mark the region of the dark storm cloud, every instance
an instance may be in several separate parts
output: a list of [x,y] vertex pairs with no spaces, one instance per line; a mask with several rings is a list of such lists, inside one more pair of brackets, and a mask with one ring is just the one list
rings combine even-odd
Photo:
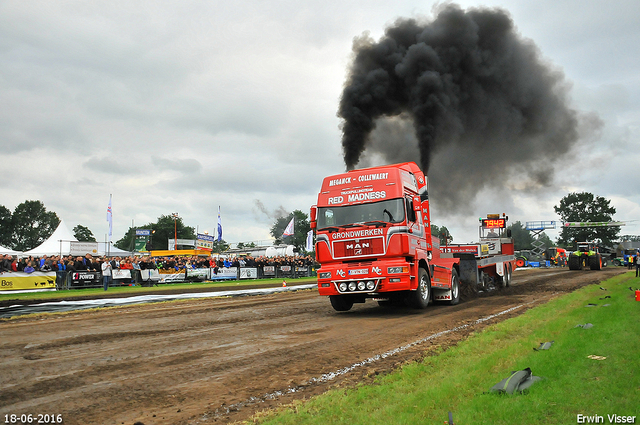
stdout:
[[342,119],[344,161],[349,170],[357,165],[365,152],[363,164],[372,161],[370,154],[377,154],[387,161],[417,161],[430,176],[432,192],[443,211],[465,211],[478,191],[485,187],[503,187],[510,174],[527,177],[535,187],[547,185],[553,181],[553,163],[578,141],[579,115],[568,106],[568,86],[562,73],[543,61],[536,46],[518,34],[508,13],[498,9],[463,9],[451,4],[442,7],[432,22],[421,23],[414,19],[399,19],[377,43],[365,35],[355,40],[353,62],[341,100],[338,114]]

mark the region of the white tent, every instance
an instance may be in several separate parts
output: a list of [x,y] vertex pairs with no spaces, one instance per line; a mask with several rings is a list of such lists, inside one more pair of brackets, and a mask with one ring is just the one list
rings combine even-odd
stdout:
[[70,241],[78,241],[67,227],[62,219],[60,221],[59,226],[50,237],[39,246],[23,253],[25,256],[62,255],[68,255],[70,252]]
[[15,255],[19,255],[23,253],[21,252],[12,250],[8,248],[6,248],[0,245],[0,255],[6,255],[4,254]]
[[[20,254],[24,256],[29,256],[40,257],[44,255],[50,256],[53,255],[59,255],[66,256],[70,254],[71,250],[71,242],[77,242],[77,239],[61,219],[59,226],[50,237],[39,246],[30,250]],[[102,256],[106,255],[113,256],[131,256],[131,252],[122,250],[112,245],[108,247],[106,242],[97,242],[98,246],[97,251],[92,254]]]

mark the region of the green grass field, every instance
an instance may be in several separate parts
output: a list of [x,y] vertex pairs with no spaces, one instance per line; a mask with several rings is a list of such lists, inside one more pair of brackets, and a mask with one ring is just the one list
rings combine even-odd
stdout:
[[[532,309],[517,317],[489,327],[451,348],[427,357],[421,362],[408,364],[396,372],[380,377],[372,384],[349,389],[335,389],[307,401],[295,403],[278,411],[257,414],[249,423],[280,424],[446,424],[450,410],[456,425],[499,424],[526,424],[537,425],[587,423],[587,416],[602,423],[610,423],[608,415],[635,416],[634,423],[640,423],[640,302],[635,302],[635,293],[628,288],[640,287],[640,280],[627,273],[618,276],[599,285],[591,285]],[[513,371],[530,367],[534,375],[544,377],[524,394],[501,395],[487,391]],[[556,341],[548,351],[533,351],[539,344],[548,341]],[[574,326],[592,322],[593,328],[585,329]],[[607,358],[603,360],[589,359],[590,354]],[[588,303],[598,304],[593,307],[586,307]]]

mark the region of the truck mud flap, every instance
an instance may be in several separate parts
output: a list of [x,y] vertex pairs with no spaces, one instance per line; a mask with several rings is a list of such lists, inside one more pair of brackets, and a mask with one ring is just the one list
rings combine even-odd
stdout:
[[460,280],[462,293],[467,296],[477,295],[478,291],[477,278],[478,280],[478,265],[474,254],[464,253],[454,253],[454,258],[460,258],[459,267],[459,278]]

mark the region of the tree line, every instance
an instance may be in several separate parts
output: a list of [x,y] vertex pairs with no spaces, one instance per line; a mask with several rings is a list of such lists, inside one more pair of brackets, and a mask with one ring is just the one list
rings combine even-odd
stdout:
[[[35,248],[50,237],[60,223],[60,219],[55,212],[47,211],[42,201],[29,200],[17,205],[13,212],[0,204],[0,245],[18,251],[25,251]],[[611,222],[616,211],[609,199],[586,192],[567,194],[554,209],[561,222]],[[194,227],[185,225],[182,218],[169,215],[161,215],[157,221],[136,227],[130,227],[122,238],[114,243],[117,248],[130,251],[135,248],[136,229],[148,229],[151,234],[146,242],[147,249],[167,249],[169,239],[173,239],[176,232],[178,239],[195,239],[196,235]],[[287,215],[276,219],[270,230],[276,244],[286,243],[295,246],[298,251],[305,251],[307,235],[310,229],[309,216],[300,210],[295,210]],[[597,227],[575,228],[563,227],[555,245],[571,249],[575,242],[597,240],[604,246],[611,246],[619,239],[620,227]],[[517,250],[531,249],[534,238],[521,222],[517,221],[509,226]],[[439,237],[441,245],[453,242],[453,237],[446,226],[432,225],[432,234]],[[74,236],[80,241],[96,241],[91,229],[79,224],[73,228]],[[229,248],[229,244],[223,240],[214,242],[214,252],[223,252]],[[290,236],[283,236],[286,226],[294,219],[294,234]],[[543,232],[538,238],[548,246],[554,246],[553,241]],[[625,235],[624,240],[639,240],[639,236]],[[238,243],[239,247],[251,247],[251,243]]]
[[[620,237],[620,226],[606,227],[592,227],[576,228],[562,227],[560,234],[555,244],[544,231],[536,239],[532,235],[520,221],[517,221],[507,227],[514,239],[515,251],[534,249],[533,242],[537,240],[543,243],[546,247],[557,246],[569,249],[573,249],[576,242],[597,241],[603,246],[612,247],[617,240],[631,240],[636,241],[640,240],[640,236],[625,235]],[[572,222],[611,222],[616,211],[609,199],[586,192],[571,193],[562,198],[558,205],[554,206],[554,211],[559,215],[561,223]],[[453,237],[445,226],[440,227],[432,224],[432,234],[439,237],[441,245],[453,243]]]
[[28,200],[16,206],[13,212],[4,206],[0,204],[0,245],[18,251],[25,251],[36,247],[46,240],[55,230],[61,221],[55,212],[47,211],[43,203],[39,201]]
[[[38,246],[51,236],[60,223],[60,219],[55,212],[47,210],[42,201],[28,200],[16,206],[13,212],[5,206],[0,205],[0,246],[19,251],[27,251]],[[170,215],[161,215],[156,222],[152,222],[139,226],[129,228],[123,237],[114,243],[116,247],[129,251],[134,250],[136,239],[136,230],[145,229],[150,231],[150,235],[146,241],[146,249],[167,249],[169,239],[173,239],[176,234],[178,239],[196,239],[195,227],[185,225],[182,218],[178,217],[174,222],[174,217]],[[291,244],[303,250],[306,242],[306,234],[310,228],[307,215],[298,209],[288,215],[277,219],[270,230],[276,240],[276,244],[283,243]],[[95,242],[96,238],[88,227],[78,224],[73,229],[74,236],[78,241]],[[224,252],[230,247],[229,243],[222,239],[214,241],[213,252]],[[284,230],[292,217],[295,217],[294,236],[282,236]],[[254,243],[245,243],[240,242],[237,247],[255,247]]]
[[[52,211],[48,211],[41,201],[28,200],[18,205],[17,205],[13,212],[4,206],[0,204],[0,245],[18,251],[27,251],[38,246],[51,236],[60,223],[60,219],[56,213]],[[96,241],[93,233],[86,227],[79,224],[73,228],[74,235],[78,241]]]

